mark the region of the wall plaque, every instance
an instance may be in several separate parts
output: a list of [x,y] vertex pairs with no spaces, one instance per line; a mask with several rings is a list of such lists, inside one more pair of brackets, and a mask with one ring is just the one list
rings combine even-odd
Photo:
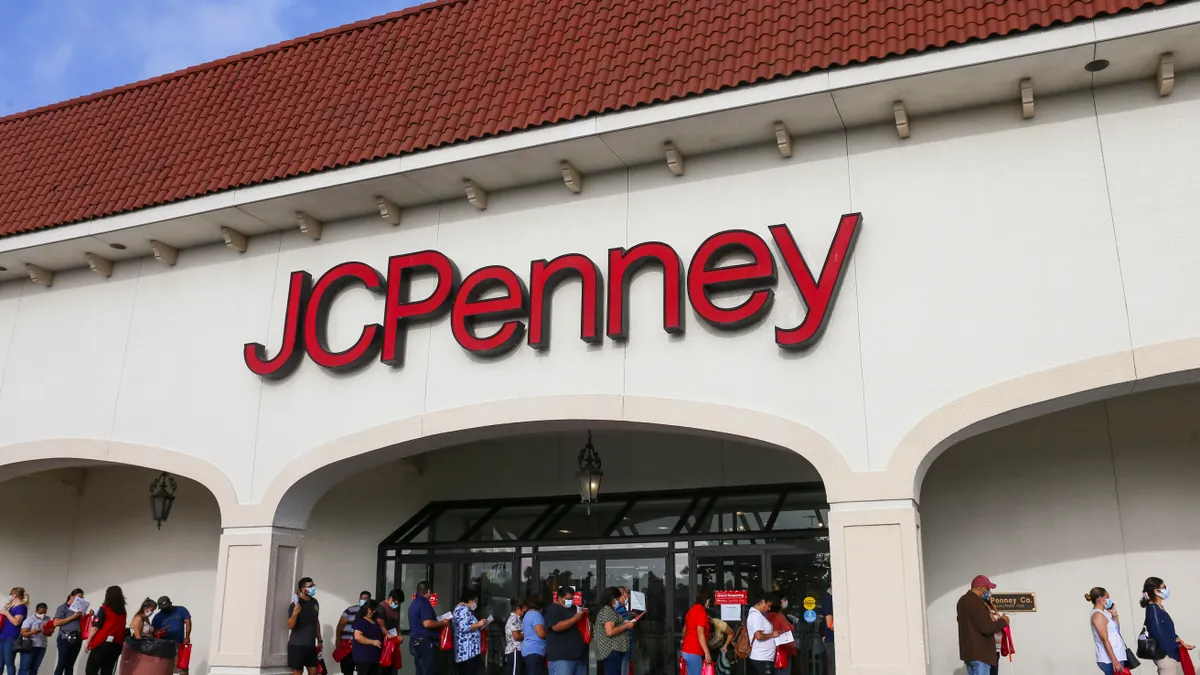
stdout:
[[1036,593],[1030,592],[1025,593],[993,593],[990,598],[997,610],[1004,613],[1036,612]]

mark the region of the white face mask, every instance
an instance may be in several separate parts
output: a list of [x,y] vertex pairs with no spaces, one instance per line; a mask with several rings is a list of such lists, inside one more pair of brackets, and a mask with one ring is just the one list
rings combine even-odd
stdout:
[[367,601],[362,599],[360,599],[359,604],[360,608],[361,607],[365,605]]
[[471,602],[467,604],[469,605],[468,606],[471,611],[475,611],[477,609],[478,603],[476,602]]
[[144,616],[149,617],[153,614],[154,610],[152,609],[148,609],[144,611]]
[[46,619],[46,614],[44,613],[38,613],[35,615],[37,619],[42,620]]
[[574,605],[573,600],[574,599],[568,598],[563,601],[564,608],[565,607],[570,608]]
[[781,601],[781,608],[783,609],[787,609],[789,605],[788,601],[785,599]]

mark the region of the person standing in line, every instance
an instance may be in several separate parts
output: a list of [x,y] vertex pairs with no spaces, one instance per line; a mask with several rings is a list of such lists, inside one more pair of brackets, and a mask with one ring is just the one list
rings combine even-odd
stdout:
[[505,624],[505,644],[504,663],[506,675],[521,675],[523,669],[522,648],[524,639],[523,626],[523,618],[528,608],[526,601],[519,601],[510,614]]
[[316,585],[310,577],[303,577],[297,584],[297,594],[288,609],[287,627],[291,631],[287,648],[287,663],[294,675],[300,675],[307,667],[308,675],[317,675],[318,654],[324,649],[319,618],[319,604],[315,598],[317,591]]
[[481,664],[481,634],[490,622],[486,619],[477,619],[475,613],[478,607],[479,592],[473,589],[467,589],[463,593],[453,612],[454,640],[455,659],[458,675],[478,675]]
[[822,644],[824,651],[825,675],[836,675],[836,667],[834,633],[834,619],[833,600],[830,588],[824,595],[821,602],[821,608],[823,613],[821,631]]
[[1179,672],[1180,650],[1184,649],[1190,651],[1196,648],[1186,643],[1177,635],[1173,621],[1164,608],[1164,603],[1172,594],[1161,578],[1151,577],[1144,582],[1143,594],[1140,604],[1145,610],[1145,627],[1150,636],[1155,638],[1165,654],[1164,658],[1154,661],[1160,675],[1175,675]]
[[371,599],[371,593],[367,591],[362,591],[358,602],[344,610],[335,629],[335,634],[339,635],[339,640],[351,642],[351,653],[344,656],[339,665],[343,675],[353,675],[355,668],[355,660],[353,656],[353,648],[355,644],[353,625],[361,608]]
[[418,583],[415,596],[408,610],[410,631],[409,636],[409,650],[413,657],[416,675],[434,675],[436,670],[436,653],[440,629],[449,624],[449,620],[438,620],[430,599],[432,594],[430,583],[424,580]]
[[548,607],[545,613],[545,623],[549,627],[546,651],[550,675],[588,675],[588,648],[578,627],[578,622],[588,620],[586,609],[575,606],[575,588],[563,585],[558,591],[559,595],[558,602]]
[[[151,625],[156,637],[172,641],[179,647],[191,644],[190,636],[192,629],[192,622],[190,613],[186,607],[174,605],[169,597],[164,595],[158,598],[157,602],[159,611],[152,619]],[[178,669],[182,675],[187,675],[189,669]]]
[[362,603],[361,608],[356,607],[356,617],[351,626],[352,641],[351,654],[346,657],[352,660],[360,675],[378,675],[381,671],[380,660],[384,643],[387,638],[385,630],[379,623],[379,603],[369,598]]
[[111,586],[106,589],[103,603],[92,619],[90,636],[87,647],[89,653],[85,666],[85,675],[112,675],[119,660],[126,635],[126,599],[120,586]]
[[522,635],[521,656],[524,663],[525,675],[546,675],[546,653],[548,632],[545,619],[541,611],[543,606],[542,598],[535,594],[526,600],[525,604],[527,608],[522,619]]
[[1104,675],[1117,675],[1127,671],[1126,660],[1127,648],[1120,632],[1120,626],[1116,608],[1107,591],[1101,587],[1096,587],[1084,596],[1092,605],[1090,616],[1091,631],[1093,636],[1097,664]]
[[701,589],[697,594],[694,604],[685,615],[681,651],[687,670],[687,675],[701,675],[703,663],[713,662],[708,646],[708,642],[711,625],[708,613],[708,609],[712,599],[712,592],[706,589]]
[[771,603],[771,596],[766,591],[759,591],[754,596],[754,601],[746,619],[746,628],[751,644],[751,652],[749,658],[749,664],[753,669],[755,675],[774,675],[775,645],[774,640],[778,635],[767,616]]
[[[772,598],[770,610],[767,615],[774,631],[779,635],[794,632],[794,627],[782,613],[787,602],[776,592]],[[783,668],[776,667],[775,672],[779,675],[791,675],[793,660],[798,651],[794,641],[776,648],[783,651],[788,665]]]
[[0,674],[17,675],[15,644],[20,636],[22,624],[28,613],[28,599],[23,588],[15,586],[10,592],[10,596],[0,612]]
[[[383,632],[385,639],[395,630],[395,638],[399,641],[396,646],[399,647],[403,641],[403,637],[399,635],[400,617],[400,609],[403,599],[403,592],[399,589],[392,589],[384,602],[379,604],[375,620]],[[379,671],[381,675],[394,675],[396,669],[380,667]]]
[[960,599],[957,604],[957,615],[960,658],[965,663],[967,675],[990,675],[991,666],[998,665],[998,652],[996,651],[995,634],[1002,631],[1008,624],[1008,617],[1001,615],[998,619],[994,619],[988,604],[991,597],[991,591],[997,587],[985,576],[979,575],[972,580],[970,589]]
[[19,670],[20,675],[36,675],[45,656],[47,648],[47,640],[42,628],[49,619],[47,615],[48,608],[45,603],[39,603],[36,607],[34,612],[25,619],[21,627],[21,637],[31,639],[32,645],[32,650],[21,655]]
[[74,588],[65,602],[56,609],[54,616],[55,626],[58,631],[57,641],[58,655],[53,675],[72,675],[82,646],[82,637],[80,621],[83,613],[78,611],[73,611],[71,607],[77,599],[83,599],[85,594],[82,589]]
[[625,654],[629,646],[628,634],[636,625],[636,619],[626,621],[617,612],[616,607],[620,600],[620,590],[614,587],[605,589],[600,610],[598,611],[593,632],[593,641],[598,664],[597,671],[599,675],[622,675],[620,669],[625,660]]
[[[617,588],[620,594],[620,598],[616,610],[622,619],[627,621],[631,618],[632,612],[630,608],[630,596],[628,588],[619,585]],[[627,649],[623,654],[623,658],[619,668],[620,675],[631,675],[631,664],[633,655],[634,641],[634,635],[631,631],[628,635],[628,642]]]
[[148,639],[153,637],[150,618],[157,608],[157,602],[147,597],[140,606],[139,611],[134,615],[130,621],[130,633],[129,637],[133,639]]

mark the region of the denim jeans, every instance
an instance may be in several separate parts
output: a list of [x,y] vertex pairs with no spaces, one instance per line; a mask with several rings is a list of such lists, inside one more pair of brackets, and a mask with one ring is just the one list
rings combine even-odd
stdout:
[[82,639],[76,633],[76,639],[73,641],[68,640],[61,632],[57,638],[58,654],[56,665],[54,671],[54,675],[72,675],[74,671],[75,665],[83,645]]
[[703,656],[699,654],[694,654],[683,652],[682,656],[686,664],[687,671],[686,675],[701,675],[703,663]]
[[549,662],[549,671],[550,675],[588,675],[588,665],[587,661],[581,660],[558,660]]
[[[16,654],[13,650],[16,642],[16,638],[6,638],[0,641],[0,675],[17,675]],[[8,619],[0,619],[5,621]]]
[[413,656],[413,662],[415,667],[416,675],[435,675],[436,665],[436,649],[433,642],[434,638],[422,637],[409,639],[409,648],[410,652]]
[[990,675],[990,665],[981,661],[964,661],[967,675]]
[[47,647],[36,647],[31,651],[20,655],[20,660],[19,671],[20,675],[37,675],[38,671],[47,651]]
[[524,663],[524,675],[546,675],[547,663],[544,655],[540,654],[522,654],[522,659]]

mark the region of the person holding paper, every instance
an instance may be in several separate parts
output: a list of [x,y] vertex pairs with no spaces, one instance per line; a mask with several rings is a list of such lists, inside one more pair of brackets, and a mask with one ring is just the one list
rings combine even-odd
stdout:
[[360,608],[352,625],[353,635],[353,640],[351,648],[351,656],[360,675],[379,675],[381,668],[379,664],[382,654],[383,640],[386,639],[384,630],[377,621],[379,617],[379,602],[372,600],[367,600]]
[[490,618],[477,621],[475,613],[478,607],[479,593],[473,589],[467,589],[463,593],[458,604],[453,611],[454,640],[455,658],[458,675],[478,675],[481,664],[481,632],[490,624]]
[[71,592],[65,602],[56,609],[54,616],[55,626],[58,630],[57,644],[58,650],[58,656],[53,675],[71,675],[74,671],[75,665],[82,647],[81,619],[88,609],[88,604],[84,597],[84,590],[75,587]]
[[685,617],[681,652],[687,668],[687,675],[701,675],[703,664],[712,660],[708,642],[711,625],[708,613],[708,608],[712,601],[712,592],[706,589],[701,589],[697,594],[694,605],[690,608]]
[[[632,617],[631,596],[627,587],[619,586],[617,588],[620,594],[616,610],[623,620],[628,620]],[[622,654],[624,655],[618,671],[623,675],[631,675],[630,666],[633,650],[633,633],[627,633],[628,649]]]
[[598,675],[629,675],[620,671],[629,644],[628,634],[636,625],[636,619],[626,621],[621,617],[616,608],[620,600],[620,591],[613,586],[604,590],[603,604],[597,615],[593,632],[596,656],[598,663]]
[[414,597],[408,609],[410,631],[409,636],[409,649],[414,658],[416,675],[434,675],[436,668],[436,653],[440,630],[449,623],[449,619],[438,619],[431,601],[432,591],[430,583],[424,580],[418,583]]
[[[376,621],[384,635],[392,636],[401,641],[396,646],[403,643],[403,637],[399,635],[400,617],[400,607],[404,598],[404,592],[399,589],[392,589],[383,603],[378,603]],[[395,668],[386,668],[380,667],[379,671],[380,675],[392,675],[396,672]]]
[[775,654],[775,639],[778,635],[766,615],[770,608],[771,598],[767,592],[759,591],[754,596],[754,602],[747,616],[746,625],[747,632],[750,636],[751,648],[749,663],[755,675],[773,675]]
[[550,629],[548,634],[546,655],[548,660],[550,675],[588,675],[588,646],[584,641],[577,623],[587,620],[587,613],[585,609],[575,606],[575,589],[569,585],[558,588],[559,601],[546,609],[545,616],[546,624]]
[[[767,615],[774,631],[778,634],[776,646],[777,650],[781,651],[788,665],[782,668],[776,665],[775,671],[776,675],[790,675],[791,671],[792,661],[798,651],[794,641],[793,626],[782,613],[784,602],[778,593],[774,593],[772,599],[770,610]],[[789,638],[780,645],[778,641],[785,637]]]
[[317,587],[310,577],[304,577],[297,582],[298,593],[288,610],[287,628],[291,631],[287,647],[287,663],[295,675],[301,675],[302,671],[308,669],[308,675],[316,675],[319,654],[323,647],[319,617],[319,605],[316,599]]

